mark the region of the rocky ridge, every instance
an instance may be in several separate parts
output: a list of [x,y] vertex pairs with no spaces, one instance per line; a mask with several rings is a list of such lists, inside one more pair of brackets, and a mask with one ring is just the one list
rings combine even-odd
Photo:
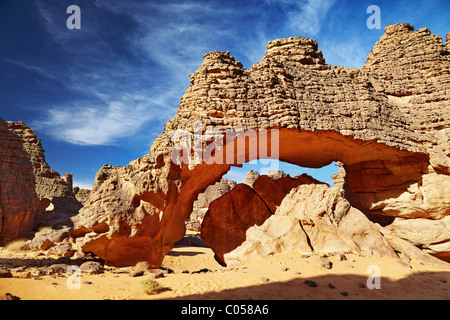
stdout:
[[[442,222],[436,230],[445,226],[445,220],[450,214],[450,198],[446,191],[450,182],[450,76],[449,45],[425,29],[416,30],[408,24],[386,26],[385,33],[375,45],[364,66],[358,70],[327,65],[316,40],[299,37],[269,41],[265,57],[250,69],[246,69],[227,52],[212,52],[205,55],[202,65],[190,76],[191,84],[181,99],[177,114],[166,123],[163,133],[154,141],[150,153],[124,167],[103,167],[85,206],[76,217],[71,235],[83,251],[95,253],[109,264],[118,266],[133,265],[142,260],[154,267],[159,267],[165,255],[185,233],[185,223],[199,194],[218,181],[233,166],[265,156],[252,154],[248,148],[241,150],[234,148],[237,138],[230,142],[222,138],[223,145],[203,161],[174,162],[174,153],[179,146],[175,137],[181,130],[195,143],[194,133],[215,132],[217,144],[227,131],[251,131],[259,141],[278,140],[278,160],[316,169],[337,160],[345,173],[338,177],[342,182],[340,188],[329,189],[320,185],[296,187],[289,199],[296,206],[306,202],[308,193],[313,198],[333,199],[331,208],[299,217],[291,213],[281,214],[280,207],[261,226],[277,218],[287,229],[303,239],[335,237],[343,248],[345,243],[349,250],[366,250],[377,246],[384,254],[407,255],[415,248],[425,248],[441,258],[450,255],[446,244],[450,241],[445,235],[436,243],[431,241],[432,236],[418,240],[407,229],[423,228],[423,221]],[[332,246],[321,240],[315,246],[297,238],[296,243],[306,250],[318,250]],[[365,227],[348,230],[339,226],[351,225],[352,219],[361,220]],[[287,228],[291,219],[299,221],[305,230]],[[348,243],[349,232],[362,232],[362,236]],[[208,163],[212,159],[234,159],[230,162]],[[213,224],[205,219],[201,229],[213,228]],[[202,140],[201,147],[211,146],[211,140]],[[313,221],[315,227],[308,231],[308,221]],[[183,154],[185,160],[190,158],[191,152]],[[340,210],[335,204],[340,204],[347,210]],[[402,218],[415,223],[404,224]],[[330,225],[324,217],[332,219]]]
[[23,148],[23,146],[18,136],[9,131],[7,123],[0,118],[0,147],[1,151],[0,156],[0,244],[4,244],[12,240],[23,237],[28,237],[34,225],[34,222],[37,216],[39,201],[35,189],[35,181],[33,173],[33,168],[27,153]]
[[27,126],[21,121],[16,122],[8,121],[8,127],[10,131],[15,133],[19,137],[24,149],[28,154],[31,162],[36,183],[36,193],[40,201],[39,208],[39,214],[36,222],[37,226],[48,226],[71,225],[70,217],[76,214],[82,208],[82,204],[77,200],[73,191],[73,181],[72,174],[65,174],[62,176],[57,172],[52,170],[46,161],[45,152],[40,141],[32,129]]

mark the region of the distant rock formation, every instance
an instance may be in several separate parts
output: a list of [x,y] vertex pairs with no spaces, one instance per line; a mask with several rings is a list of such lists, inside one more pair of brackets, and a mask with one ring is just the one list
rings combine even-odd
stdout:
[[17,135],[22,143],[23,147],[28,154],[32,165],[36,183],[36,193],[40,202],[40,212],[44,213],[39,215],[37,225],[52,225],[71,224],[70,220],[70,216],[77,214],[82,205],[75,197],[73,190],[72,174],[65,174],[61,177],[59,173],[51,169],[46,161],[43,147],[40,139],[38,139],[34,131],[27,126],[21,121],[18,122],[8,121],[9,130]]
[[81,189],[78,187],[74,187],[73,190],[75,197],[83,206],[88,203],[89,198],[90,196],[91,190],[87,189]]
[[224,195],[230,191],[236,186],[236,182],[232,180],[228,179],[222,179],[213,185],[207,187],[205,191],[199,194],[197,199],[193,205],[193,210],[189,218],[186,222],[186,229],[194,231],[200,231],[200,227],[211,202],[219,198]]
[[260,176],[259,172],[253,170],[249,170],[246,174],[245,177],[245,181],[244,183],[251,187],[253,187],[253,184]]
[[19,137],[8,129],[8,125],[4,120],[0,118],[0,217],[0,244],[5,244],[12,240],[22,237],[28,237],[34,225],[38,211],[39,201],[35,189],[35,179],[33,173],[33,168],[28,155],[24,149]]
[[[387,25],[384,36],[375,44],[364,66],[358,69],[327,65],[315,40],[298,37],[269,41],[264,59],[247,70],[227,52],[212,52],[205,55],[202,65],[190,76],[191,84],[181,99],[177,114],[166,123],[163,133],[154,141],[150,153],[122,168],[117,168],[92,193],[88,204],[82,209],[74,231],[80,230],[78,241],[84,250],[93,252],[113,265],[124,266],[144,260],[153,266],[159,266],[164,257],[185,234],[185,222],[199,193],[218,181],[233,166],[243,165],[237,159],[254,160],[249,151],[233,148],[235,141],[225,143],[214,155],[217,159],[231,151],[233,163],[177,163],[172,160],[172,152],[178,143],[171,138],[180,130],[187,131],[194,142],[195,122],[202,124],[201,133],[213,129],[224,134],[226,130],[254,130],[259,140],[264,140],[276,130],[279,141],[278,160],[305,167],[319,168],[338,160],[345,171],[344,185],[345,198],[352,208],[372,217],[411,219],[441,220],[450,215],[450,115],[449,101],[450,67],[449,43],[444,44],[440,36],[432,35],[426,28],[415,31],[409,24]],[[405,225],[397,223],[391,234],[390,244],[408,235],[398,230]],[[440,255],[448,254],[446,247],[429,244]]]

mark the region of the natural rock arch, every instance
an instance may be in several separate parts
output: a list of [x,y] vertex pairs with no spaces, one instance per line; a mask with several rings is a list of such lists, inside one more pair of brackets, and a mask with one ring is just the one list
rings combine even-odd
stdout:
[[[303,38],[280,39],[269,42],[265,57],[248,71],[228,53],[214,52],[207,54],[200,68],[191,76],[191,84],[181,100],[177,115],[167,122],[164,132],[155,141],[149,154],[132,162],[128,166],[108,171],[108,177],[97,182],[85,207],[75,219],[74,236],[84,251],[92,251],[110,264],[119,266],[128,265],[144,260],[159,267],[165,255],[184,234],[184,219],[188,217],[197,195],[209,185],[218,181],[234,163],[222,164],[178,164],[173,161],[172,151],[176,145],[173,135],[179,130],[192,133],[213,131],[224,132],[230,128],[256,131],[258,136],[265,130],[279,130],[279,160],[307,167],[321,167],[334,161],[341,161],[345,167],[348,198],[352,205],[368,213],[401,216],[408,218],[422,217],[439,219],[449,215],[450,201],[443,186],[449,185],[450,162],[449,57],[449,43],[443,45],[442,38],[432,35],[426,27],[415,32],[412,26],[405,24],[387,26],[386,32],[368,56],[366,64],[360,70],[327,65],[315,40]],[[225,145],[219,152],[225,152],[232,145]]]

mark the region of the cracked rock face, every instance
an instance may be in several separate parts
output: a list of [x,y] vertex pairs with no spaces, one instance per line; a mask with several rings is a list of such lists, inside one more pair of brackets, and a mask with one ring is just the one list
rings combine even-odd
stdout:
[[72,174],[65,174],[61,176],[58,172],[52,170],[46,161],[45,152],[41,143],[32,129],[27,126],[21,121],[16,122],[12,121],[7,121],[9,130],[17,135],[21,142],[25,151],[28,153],[30,161],[32,165],[36,183],[36,193],[40,201],[39,212],[44,214],[38,215],[37,225],[69,224],[68,216],[77,214],[82,205],[75,197],[73,190]]
[[32,165],[28,155],[23,146],[18,136],[8,130],[8,125],[4,120],[0,118],[0,222],[0,244],[5,244],[12,240],[22,237],[28,237],[33,227],[37,215],[39,202],[35,190],[35,182]]
[[[386,27],[385,33],[375,45],[362,69],[352,69],[327,65],[316,41],[299,37],[269,41],[265,57],[247,70],[227,52],[212,52],[205,55],[202,65],[190,77],[191,83],[181,99],[177,114],[166,123],[163,133],[154,141],[150,153],[122,168],[114,168],[91,194],[88,202],[78,217],[74,231],[84,250],[93,252],[115,266],[131,265],[143,260],[154,266],[159,266],[165,255],[185,233],[185,222],[199,193],[218,181],[232,167],[265,155],[253,155],[248,149],[235,148],[235,140],[224,140],[223,146],[201,161],[185,163],[171,161],[178,142],[172,138],[183,129],[195,146],[194,132],[224,134],[228,130],[254,131],[259,141],[272,138],[275,129],[279,150],[279,160],[306,167],[319,168],[338,160],[345,172],[345,198],[354,209],[373,217],[389,216],[395,218],[440,220],[450,214],[450,194],[447,187],[450,177],[450,65],[449,44],[444,44],[439,36],[432,35],[428,29],[416,30],[406,23]],[[232,159],[232,162],[209,161],[213,158]],[[204,141],[199,144],[205,148],[211,140]],[[189,159],[190,153],[182,155]]]

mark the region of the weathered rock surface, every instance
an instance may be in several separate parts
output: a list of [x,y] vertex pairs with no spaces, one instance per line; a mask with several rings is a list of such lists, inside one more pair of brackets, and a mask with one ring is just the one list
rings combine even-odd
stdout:
[[284,198],[293,188],[298,186],[302,184],[323,184],[317,180],[306,174],[303,174],[294,178],[289,176],[290,175],[261,175],[253,184],[253,188],[265,202],[271,212],[274,213]]
[[272,213],[263,200],[252,188],[245,184],[238,184],[232,191],[212,202],[204,218],[201,231],[201,236],[205,243],[214,250],[216,259],[220,263],[224,265],[223,254],[231,251],[242,243],[245,239],[245,233],[248,228],[254,225],[261,225]]
[[449,262],[450,262],[450,216],[446,216],[445,218],[439,220],[425,219],[420,218],[414,219],[395,218],[394,222],[385,228],[390,231],[393,235],[405,240],[426,252],[438,257]]
[[[249,148],[237,149],[238,138],[230,140],[220,139],[228,131],[255,130],[249,141],[279,142],[278,160],[307,167],[318,168],[338,160],[346,171],[345,182],[346,197],[356,220],[362,219],[364,214],[440,220],[449,215],[450,195],[442,185],[447,185],[449,180],[450,74],[449,49],[439,36],[432,35],[427,29],[414,30],[409,24],[387,26],[385,33],[375,45],[362,69],[328,66],[315,40],[297,37],[269,42],[265,57],[248,71],[228,53],[214,52],[205,55],[202,65],[190,76],[191,84],[181,99],[177,115],[166,123],[164,132],[155,140],[150,153],[122,168],[116,168],[93,190],[88,203],[81,211],[74,230],[84,250],[93,252],[113,265],[131,265],[144,260],[158,268],[164,256],[185,233],[185,222],[199,193],[222,178],[231,166],[266,156],[270,153],[254,155]],[[215,133],[214,143],[224,143],[201,161],[194,149],[183,153],[179,142],[180,132],[198,148],[194,133],[203,132]],[[330,242],[324,235],[316,235],[323,247],[335,247],[335,240],[370,251],[384,240],[372,230],[368,236],[360,237],[361,243],[348,242],[332,233]],[[212,145],[211,139],[205,139],[199,143],[204,148]],[[345,214],[343,227],[353,225]],[[187,162],[191,156],[195,161]]]
[[260,175],[257,171],[251,170],[250,170],[246,173],[245,178],[245,184],[250,185],[248,186],[253,187],[254,182],[260,177]]
[[[234,250],[224,255],[224,260],[227,265],[232,265],[245,261],[261,259],[265,256],[293,252],[309,253],[314,252],[324,253],[345,252],[359,253],[378,256],[388,256],[406,259],[408,261],[412,258],[432,264],[442,265],[446,263],[425,254],[410,243],[397,237],[378,225],[373,223],[359,210],[351,206],[344,196],[345,192],[340,184],[331,188],[324,184],[310,184],[297,187],[284,199],[274,215],[269,218],[260,226],[253,226],[247,230],[246,239],[241,245]],[[385,232],[388,236],[384,236]]]
[[36,232],[32,240],[27,243],[28,248],[33,249],[43,250],[47,250],[54,246],[57,243],[62,241],[69,236],[69,232],[70,228],[66,227],[64,228],[58,229],[44,228],[40,231]]
[[35,190],[35,179],[33,173],[33,169],[29,157],[22,144],[18,136],[8,130],[8,125],[4,120],[0,118],[0,222],[0,244],[4,244],[14,239],[22,237],[28,237],[34,225],[37,215],[39,202]]
[[[201,234],[207,245],[213,249],[216,255],[216,260],[223,265],[226,265],[222,256],[237,247],[246,239],[245,235],[248,228],[261,225],[269,217],[274,213],[284,198],[293,188],[303,184],[322,183],[305,174],[293,178],[281,171],[259,176],[253,183],[253,190],[246,184],[241,184],[230,192],[229,196],[225,195],[212,202],[205,216]],[[283,227],[275,228],[282,232],[287,232]]]
[[208,210],[210,203],[214,200],[226,194],[236,186],[236,182],[232,180],[226,179],[222,179],[213,185],[207,187],[205,191],[199,194],[197,199],[193,205],[193,210],[190,216],[188,221],[186,223],[186,227],[188,230],[199,231],[205,215]]
[[87,189],[81,189],[78,187],[74,187],[73,190],[75,197],[83,206],[88,203],[89,198],[90,196],[91,190]]
[[8,121],[9,130],[15,133],[21,141],[25,150],[28,154],[32,165],[36,183],[36,193],[40,201],[40,211],[46,213],[38,217],[38,225],[55,225],[69,223],[68,217],[64,217],[64,215],[75,215],[83,205],[75,198],[73,191],[72,178],[72,174],[65,174],[61,176],[56,171],[52,170],[46,161],[43,147],[40,139],[38,139],[34,131],[27,126],[21,121],[16,122]]

